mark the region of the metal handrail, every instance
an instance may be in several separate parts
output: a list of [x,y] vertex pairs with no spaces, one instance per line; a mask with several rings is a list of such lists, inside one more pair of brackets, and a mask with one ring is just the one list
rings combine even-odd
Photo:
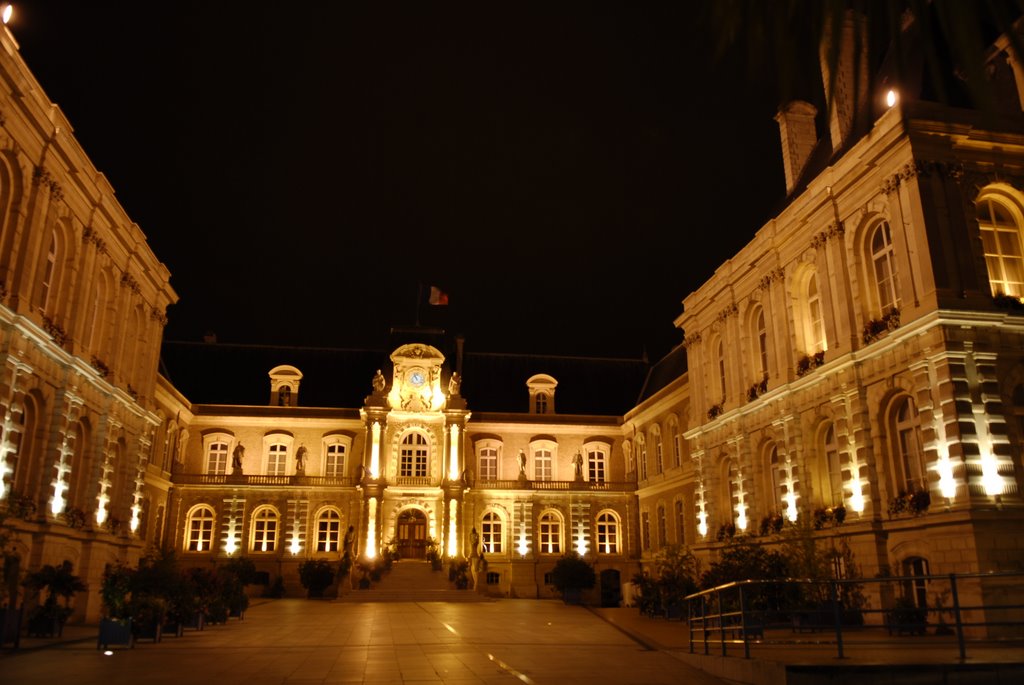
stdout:
[[[728,646],[742,644],[745,658],[750,658],[750,642],[761,644],[793,643],[793,640],[766,640],[765,630],[785,624],[770,621],[771,616],[788,616],[794,630],[826,630],[834,634],[837,657],[844,658],[845,638],[852,628],[844,620],[844,611],[855,610],[861,616],[882,615],[882,623],[857,625],[857,631],[878,627],[901,634],[905,632],[925,634],[928,624],[928,616],[938,614],[938,627],[951,628],[945,622],[945,615],[950,614],[960,660],[967,659],[967,629],[1002,627],[1020,628],[1020,636],[1024,638],[1024,603],[961,604],[960,589],[965,582],[1024,577],[1020,572],[980,573],[886,577],[882,578],[829,580],[794,579],[735,581],[685,596],[690,653],[702,643],[704,654],[709,654],[711,641],[718,642],[722,656],[728,656]],[[770,586],[783,591],[776,596],[781,599],[798,587],[807,585],[825,586],[828,599],[813,606],[779,606],[775,608],[751,609],[750,600],[759,586]],[[843,607],[839,590],[846,585],[866,586],[872,584],[879,586],[880,608]],[[935,606],[929,606],[927,595],[929,585],[947,584],[950,606],[946,608],[944,599]],[[895,598],[910,598],[924,592],[924,605],[898,606]],[[995,618],[994,613],[1017,612],[1017,619]],[[908,612],[918,620],[905,621]],[[894,591],[893,585],[902,586],[899,592]],[[888,595],[889,603],[883,600]]]

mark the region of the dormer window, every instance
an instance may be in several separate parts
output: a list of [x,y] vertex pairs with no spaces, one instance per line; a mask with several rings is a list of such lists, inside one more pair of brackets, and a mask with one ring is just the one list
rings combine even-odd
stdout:
[[529,413],[534,414],[554,414],[554,393],[558,382],[552,377],[545,374],[536,374],[526,381],[529,393]]
[[274,406],[286,407],[297,406],[299,385],[303,375],[296,367],[288,365],[283,365],[272,368],[268,374],[271,382],[270,395],[270,404]]

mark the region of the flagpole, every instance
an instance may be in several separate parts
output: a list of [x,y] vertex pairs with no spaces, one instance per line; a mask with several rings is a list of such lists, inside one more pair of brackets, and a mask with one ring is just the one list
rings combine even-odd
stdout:
[[415,326],[418,328],[420,325],[420,308],[422,300],[422,283],[418,283],[418,289],[416,305],[415,310]]

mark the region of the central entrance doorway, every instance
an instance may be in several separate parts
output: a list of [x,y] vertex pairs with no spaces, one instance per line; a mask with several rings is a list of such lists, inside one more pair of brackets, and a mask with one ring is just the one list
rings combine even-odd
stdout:
[[408,509],[398,515],[396,537],[400,559],[425,559],[427,542],[427,520],[424,512],[414,509]]

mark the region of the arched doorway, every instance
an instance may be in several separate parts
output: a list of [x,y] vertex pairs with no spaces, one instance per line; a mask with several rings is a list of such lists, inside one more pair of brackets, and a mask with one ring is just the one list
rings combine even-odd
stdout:
[[620,605],[622,599],[621,588],[621,581],[620,572],[615,569],[603,569],[600,574],[601,607],[616,607]]
[[415,509],[407,509],[399,514],[397,523],[396,536],[399,558],[404,559],[425,559],[427,540],[427,520],[425,515],[422,511]]

